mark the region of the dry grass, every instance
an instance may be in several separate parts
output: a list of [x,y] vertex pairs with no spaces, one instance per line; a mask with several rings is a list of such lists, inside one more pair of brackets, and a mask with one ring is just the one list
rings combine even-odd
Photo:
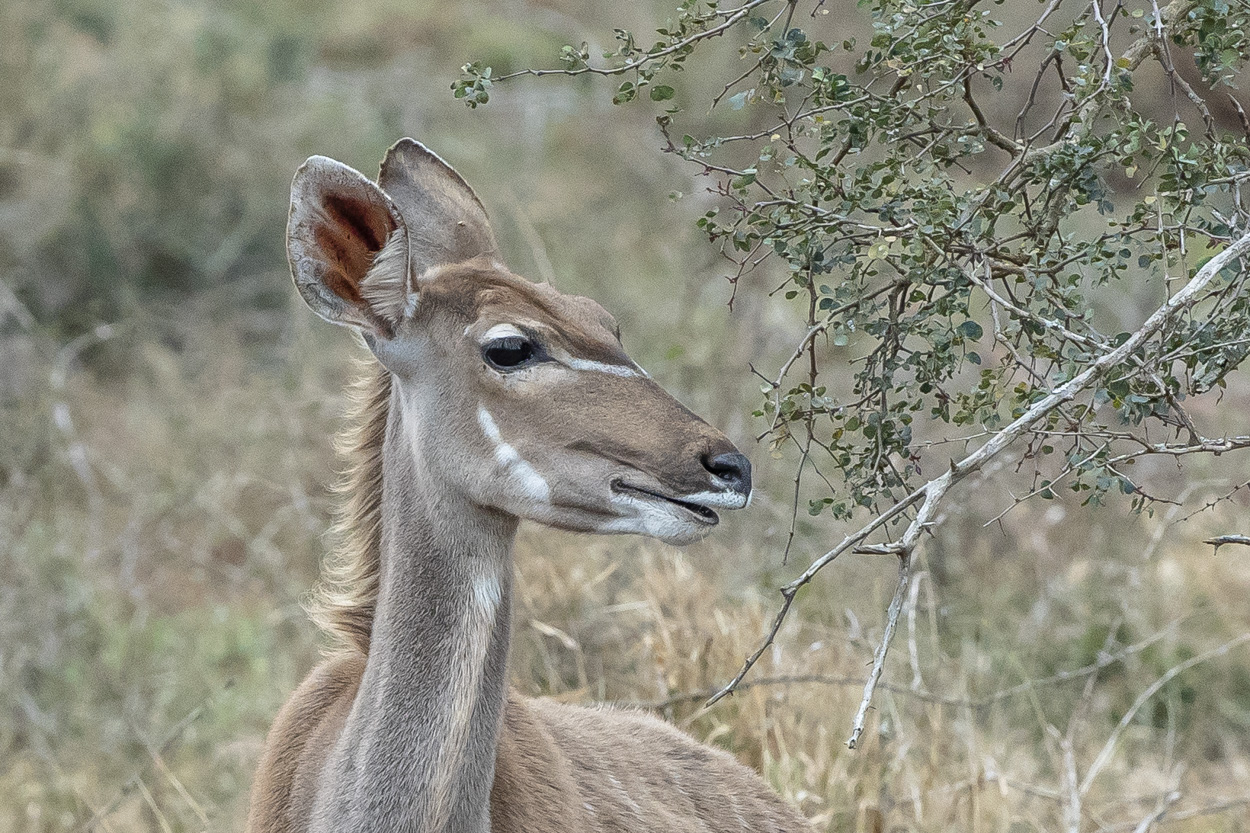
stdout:
[[[565,38],[619,24],[649,31],[673,5],[405,3],[116,4],[0,3],[0,52],[14,67],[0,96],[0,139],[22,151],[0,162],[0,660],[0,832],[239,830],[253,767],[273,713],[318,657],[318,636],[299,606],[315,578],[329,522],[330,441],[344,403],[345,339],[294,307],[280,245],[288,175],[309,152],[328,153],[367,170],[397,135],[413,133],[448,155],[480,190],[517,270],[596,297],[617,314],[634,355],[673,391],[748,448],[756,384],[741,368],[788,354],[801,327],[768,293],[768,275],[741,286],[731,320],[713,256],[694,236],[690,221],[711,206],[703,181],[656,152],[653,114],[611,107],[601,87],[524,84],[472,115],[445,92],[463,60],[482,57],[501,71],[551,59]],[[1187,510],[1134,519],[1117,506],[1095,514],[1062,502],[1027,504],[988,530],[981,525],[1004,508],[1009,472],[963,491],[932,542],[862,745],[852,754],[843,745],[893,584],[894,564],[876,557],[838,560],[805,594],[746,688],[706,714],[701,697],[732,675],[773,616],[774,588],[840,531],[802,517],[792,563],[782,566],[792,460],[771,460],[753,451],[762,486],[754,504],[705,544],[680,552],[637,540],[575,537],[526,528],[521,542],[514,675],[520,689],[570,700],[647,704],[755,766],[826,830],[1024,831],[1068,828],[1070,768],[1081,780],[1128,714],[1108,762],[1081,800],[1080,830],[1131,830],[1178,793],[1161,825],[1171,831],[1246,831],[1250,790],[1250,647],[1242,646],[1177,673],[1135,712],[1133,702],[1171,670],[1250,631],[1250,561],[1241,550],[1201,546],[1208,533],[1245,532],[1246,492],[1183,524]],[[1153,493],[1185,495],[1192,508],[1246,481],[1244,462],[1230,457],[1144,473]],[[1214,432],[1243,423],[1250,396],[1237,375],[1217,410],[1194,415]],[[738,60],[731,43],[693,83],[714,94]],[[71,342],[36,327],[35,317],[73,333],[115,320],[114,330]],[[1120,653],[1096,675],[1055,678]],[[134,302],[147,296],[183,300],[177,310]],[[675,187],[688,195],[676,206],[663,199]],[[13,288],[35,315],[9,302]]]
[[[732,749],[827,830],[1056,830],[1064,827],[1066,754],[1082,779],[1134,699],[1180,663],[1250,631],[1250,561],[1196,545],[1206,531],[1236,529],[1237,503],[1183,525],[1167,527],[1146,558],[1141,551],[1165,517],[1126,519],[1114,508],[1098,516],[1053,505],[1026,506],[999,531],[981,529],[974,499],[927,548],[924,573],[862,747],[851,753],[843,744],[894,575],[890,562],[868,557],[836,564],[805,597],[745,689],[710,712],[700,712],[701,695],[727,679],[763,632],[773,609],[768,587],[789,571],[775,562],[789,510],[768,496],[711,541],[682,552],[634,539],[575,537],[528,527],[521,538],[514,678],[524,691],[579,702],[607,700],[656,708],[704,740]],[[85,343],[62,388],[46,382],[68,355],[34,339],[38,363],[23,394],[3,405],[3,479],[0,483],[0,704],[0,830],[237,830],[263,732],[285,696],[317,658],[317,637],[298,605],[314,578],[328,516],[329,436],[336,424],[347,363],[339,335],[279,314],[264,326],[214,315],[238,299],[218,299],[169,319],[146,313],[102,344]],[[1243,645],[1179,673],[1136,711],[1082,801],[1082,830],[1130,830],[1177,790],[1170,830],[1246,830],[1246,804],[1185,820],[1183,814],[1250,796],[1250,646]],[[1109,655],[1122,655],[1095,675],[1052,679]],[[814,529],[802,544],[813,549],[830,531]],[[255,343],[256,328],[282,334],[274,341]],[[49,419],[60,406],[73,424]]]

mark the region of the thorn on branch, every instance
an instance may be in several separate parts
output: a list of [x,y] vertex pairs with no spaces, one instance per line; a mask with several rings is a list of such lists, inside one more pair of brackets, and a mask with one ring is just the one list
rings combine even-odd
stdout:
[[900,542],[890,542],[892,543],[861,545],[856,547],[851,551],[856,554],[867,555],[901,555],[905,554],[906,550],[905,546]]
[[1239,101],[1231,93],[1227,95],[1229,100],[1232,104],[1237,112],[1243,131],[1248,139],[1250,139],[1250,118]]

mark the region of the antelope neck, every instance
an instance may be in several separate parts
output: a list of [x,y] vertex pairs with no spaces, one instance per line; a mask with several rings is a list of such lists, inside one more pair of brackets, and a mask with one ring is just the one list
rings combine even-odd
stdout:
[[403,407],[398,384],[393,390],[383,454],[380,591],[365,673],[331,763],[323,777],[314,830],[357,829],[430,833],[487,831],[500,718],[507,689],[507,660],[511,618],[512,546],[517,524],[513,517],[472,504],[431,477],[412,441],[414,413]]

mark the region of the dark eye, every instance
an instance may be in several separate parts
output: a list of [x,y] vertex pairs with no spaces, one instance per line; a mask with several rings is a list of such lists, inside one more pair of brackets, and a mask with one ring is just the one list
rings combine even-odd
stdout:
[[520,336],[507,336],[493,340],[483,347],[483,356],[487,363],[496,368],[505,370],[514,369],[530,364],[537,358],[537,352],[531,342]]

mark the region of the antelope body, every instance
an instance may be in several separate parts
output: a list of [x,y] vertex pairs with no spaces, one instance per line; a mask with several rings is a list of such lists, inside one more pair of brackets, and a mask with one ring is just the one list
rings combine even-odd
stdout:
[[357,423],[349,440],[353,457],[344,521],[349,543],[326,581],[320,617],[348,645],[310,674],[284,707],[270,732],[253,791],[248,828],[253,833],[412,831],[416,833],[589,833],[593,831],[802,831],[807,823],[730,755],[699,744],[660,720],[632,712],[578,708],[519,696],[506,685],[513,573],[511,549],[519,518],[583,532],[638,533],[681,544],[704,537],[718,522],[717,510],[743,507],[751,490],[749,464],[724,436],[672,399],[623,353],[615,322],[597,303],[523,280],[501,265],[485,210],[460,176],[421,144],[405,138],[387,153],[377,183],[324,156],[310,158],[294,179],[287,246],[297,287],[316,314],[359,331],[377,361],[365,373]]

